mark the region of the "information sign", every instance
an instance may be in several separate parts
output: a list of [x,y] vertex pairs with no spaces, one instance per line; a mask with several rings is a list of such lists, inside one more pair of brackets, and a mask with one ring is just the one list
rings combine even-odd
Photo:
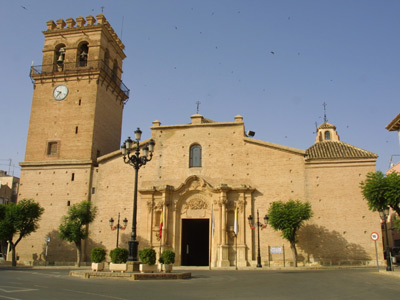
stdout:
[[270,251],[272,255],[273,254],[282,254],[282,246],[277,246],[279,247],[271,247]]

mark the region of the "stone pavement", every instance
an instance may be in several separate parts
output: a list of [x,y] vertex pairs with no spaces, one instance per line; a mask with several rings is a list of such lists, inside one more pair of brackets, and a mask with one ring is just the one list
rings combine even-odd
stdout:
[[[243,267],[236,269],[235,267],[211,268],[207,266],[203,267],[191,266],[174,266],[172,273],[112,273],[107,270],[100,272],[94,272],[90,270],[91,269],[85,266],[86,270],[74,270],[70,272],[70,276],[85,278],[123,278],[133,280],[146,280],[150,279],[154,280],[175,279],[184,279],[191,278],[191,273],[200,270],[204,271],[208,270],[233,271],[285,271],[294,271],[317,270],[364,269],[374,269],[373,267],[342,266],[313,266],[285,267],[268,267],[266,266],[259,268],[253,266]],[[394,271],[386,271],[385,266],[380,266],[379,273],[375,272],[380,275],[396,277],[400,279],[400,267],[394,268]],[[376,267],[375,271],[378,271]]]
[[[372,270],[375,269],[377,274],[387,276],[396,277],[400,279],[400,266],[394,266],[394,271],[386,271],[386,267],[382,265],[379,268],[379,274],[376,267],[354,266],[300,266],[296,268],[288,266],[287,267],[279,266],[264,266],[260,268],[253,266],[234,268],[236,267],[212,268],[206,266],[202,267],[194,266],[174,266],[172,273],[149,273],[145,274],[141,273],[112,273],[107,270],[100,272],[92,272],[90,266],[83,266],[79,267],[69,266],[32,266],[18,265],[17,268],[46,269],[70,269],[70,276],[85,278],[117,278],[134,280],[155,279],[183,279],[190,278],[192,272],[197,271],[215,270],[228,271],[295,271],[318,270],[363,269],[368,269]],[[0,262],[0,268],[12,268],[10,262]]]

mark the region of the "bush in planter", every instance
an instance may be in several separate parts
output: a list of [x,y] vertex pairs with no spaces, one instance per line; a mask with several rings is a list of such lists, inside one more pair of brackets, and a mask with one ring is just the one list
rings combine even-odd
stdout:
[[140,251],[139,252],[139,256],[141,260],[144,264],[153,265],[155,264],[156,260],[156,253],[154,249],[150,248],[147,248]]
[[106,253],[105,249],[97,247],[98,248],[93,248],[90,253],[91,261],[94,263],[100,263],[104,261],[105,259]]
[[162,259],[164,264],[174,264],[175,260],[175,253],[171,250],[164,250],[162,253]]
[[127,249],[123,248],[116,248],[110,251],[110,253],[111,263],[119,264],[126,263],[128,259],[129,253]]

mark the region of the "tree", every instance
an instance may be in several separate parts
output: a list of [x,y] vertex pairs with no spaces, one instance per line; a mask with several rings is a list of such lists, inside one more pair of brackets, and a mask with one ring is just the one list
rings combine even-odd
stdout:
[[[400,175],[396,172],[391,173],[386,176],[380,171],[367,173],[366,180],[360,183],[361,190],[364,197],[367,201],[370,210],[374,211],[378,211],[383,209],[389,206],[400,216]],[[400,222],[395,220],[394,225],[396,229],[400,230]]]
[[282,231],[281,236],[285,239],[289,241],[292,252],[295,267],[297,267],[297,255],[296,242],[297,244],[296,236],[298,231],[304,223],[304,221],[308,220],[312,217],[312,213],[311,204],[308,202],[303,203],[298,200],[289,200],[288,202],[278,201],[272,203],[268,211],[269,223],[275,231]]
[[74,243],[76,247],[77,251],[77,262],[76,264],[79,268],[81,259],[81,249],[82,241],[88,237],[88,226],[94,219],[97,211],[96,207],[92,205],[92,202],[88,201],[83,201],[73,205],[69,209],[67,215],[62,218],[62,223],[59,227],[59,237],[63,240]]
[[[32,199],[23,199],[16,204],[14,203],[10,203],[6,205],[0,205],[0,239],[3,240],[8,241],[11,249],[12,261],[12,266],[16,266],[16,254],[15,249],[19,242],[25,237],[36,231],[39,226],[38,224],[41,216],[45,210],[41,206]],[[17,236],[16,242],[13,239],[16,234]]]
[[395,172],[392,172],[386,176],[387,185],[387,189],[385,193],[385,197],[387,200],[390,207],[395,211],[396,211],[397,215],[400,216],[400,177],[399,173]]

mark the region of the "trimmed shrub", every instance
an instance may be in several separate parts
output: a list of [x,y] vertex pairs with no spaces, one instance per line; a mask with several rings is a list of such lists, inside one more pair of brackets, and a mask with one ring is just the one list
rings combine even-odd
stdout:
[[150,248],[147,248],[140,251],[139,252],[139,256],[141,260],[144,264],[153,265],[155,264],[156,260],[156,253],[154,249]]
[[106,253],[105,249],[97,247],[98,248],[93,248],[90,253],[91,261],[95,263],[100,263],[104,261],[105,259]]
[[174,264],[175,260],[175,253],[171,250],[164,250],[162,253],[162,257],[164,265],[165,264]]
[[129,253],[129,252],[127,249],[123,248],[116,248],[110,251],[110,253],[111,263],[126,263],[128,259]]

